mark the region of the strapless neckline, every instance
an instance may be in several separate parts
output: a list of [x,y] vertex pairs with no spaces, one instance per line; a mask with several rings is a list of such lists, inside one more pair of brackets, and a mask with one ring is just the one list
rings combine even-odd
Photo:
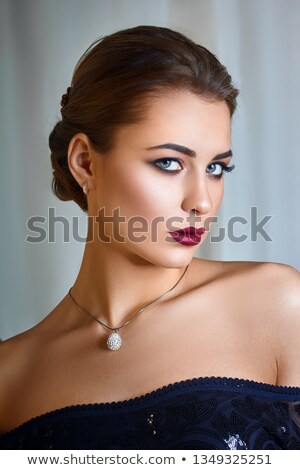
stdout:
[[127,399],[117,401],[105,402],[96,402],[80,404],[74,404],[60,407],[33,417],[10,430],[0,435],[5,436],[31,424],[55,415],[68,414],[79,411],[87,412],[88,411],[107,411],[127,409],[139,405],[150,404],[150,402],[159,400],[168,394],[184,393],[195,388],[206,390],[215,390],[236,392],[239,390],[248,393],[254,393],[263,395],[275,399],[294,398],[300,401],[300,387],[276,385],[243,378],[213,376],[209,377],[197,377],[178,381],[164,385],[144,394]]

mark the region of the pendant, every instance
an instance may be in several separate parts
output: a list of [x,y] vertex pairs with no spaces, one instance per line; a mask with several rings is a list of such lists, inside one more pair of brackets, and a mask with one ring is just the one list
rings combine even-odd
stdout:
[[117,332],[118,330],[116,329],[114,333],[110,334],[107,340],[107,345],[110,350],[117,350],[121,347],[122,343],[122,341],[121,337]]

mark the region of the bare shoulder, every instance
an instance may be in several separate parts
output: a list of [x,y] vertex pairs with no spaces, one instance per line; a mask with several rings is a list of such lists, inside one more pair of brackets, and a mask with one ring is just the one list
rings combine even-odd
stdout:
[[254,286],[256,290],[256,294],[260,296],[265,304],[270,308],[271,316],[279,322],[285,321],[288,326],[288,322],[295,322],[293,326],[299,325],[300,317],[300,272],[292,266],[285,264],[269,262],[263,262],[257,264],[256,268],[249,273],[249,278],[250,286]]
[[199,259],[194,258],[195,272],[200,273],[197,277],[203,280],[203,273],[205,273],[204,278],[205,282],[212,282],[219,281],[227,283],[230,290],[239,287],[244,287],[244,282],[248,287],[247,291],[242,294],[251,293],[251,286],[257,288],[256,284],[267,279],[268,277],[268,273],[275,272],[278,266],[286,266],[274,263],[251,261],[222,261]]
[[213,268],[213,272],[218,275],[219,272],[224,278],[239,278],[248,282],[250,291],[252,286],[256,289],[261,286],[262,290],[266,288],[270,289],[270,294],[275,295],[278,291],[281,301],[283,300],[282,294],[286,296],[291,300],[295,296],[300,296],[299,288],[300,276],[300,272],[296,269],[289,265],[280,263],[270,262],[244,261],[211,261]]
[[257,306],[261,314],[264,310],[269,320],[271,315],[279,320],[288,317],[297,321],[299,316],[300,294],[300,272],[291,266],[286,264],[271,262],[241,261],[212,261],[210,279],[214,282],[219,280],[227,286],[229,292],[235,292],[236,301],[241,298],[253,305]]
[[[290,265],[271,262],[239,262],[234,266],[228,267],[226,272],[235,271],[235,281],[243,298],[249,305],[249,314],[257,314],[257,321],[269,330],[272,341],[272,346],[276,356],[277,370],[277,378],[276,385],[300,387],[300,272]],[[240,283],[241,277],[245,282]]]
[[66,311],[63,302],[60,302],[55,308],[38,323],[29,329],[10,338],[4,341],[0,342],[0,382],[1,384],[1,379],[7,370],[11,371],[15,369],[19,369],[20,366],[28,363],[31,354],[35,354],[38,352],[38,348],[43,348],[46,342],[69,327],[62,322],[61,321],[60,311]]
[[24,366],[28,361],[31,352],[34,348],[36,344],[39,333],[39,325],[1,342],[0,343],[0,397],[1,395],[3,383],[9,383],[10,379],[19,371],[21,371]]
[[[262,360],[268,357],[273,359],[277,376],[276,385],[300,387],[300,274],[298,270],[287,264],[268,262],[236,261],[213,261],[209,262],[202,263],[202,271],[210,271],[209,280],[213,292],[218,292],[218,297],[222,298],[222,304],[232,312],[232,316],[238,318],[242,325],[251,330],[254,342],[261,338],[264,344],[262,351]],[[201,259],[197,267],[200,278],[201,272]],[[239,334],[243,334],[242,328]]]
[[12,392],[16,390],[16,386],[18,386],[18,379],[24,376],[24,371],[26,371],[26,364],[28,363],[30,354],[29,353],[32,342],[28,340],[31,335],[26,332],[24,332],[4,341],[0,343],[0,417],[5,415],[7,406]]
[[38,323],[34,326],[25,331],[14,336],[4,341],[0,342],[0,387],[4,376],[8,375],[12,378],[13,372],[22,370],[20,369],[31,362],[30,360],[34,354],[38,353],[39,349],[44,347],[46,342],[51,340],[53,336],[58,335],[61,331],[65,329],[65,325],[61,322],[59,314],[60,312],[60,304],[56,307]]
[[271,305],[271,311],[274,323],[277,329],[276,341],[278,373],[277,381],[277,385],[292,386],[300,387],[300,273],[297,269],[285,264],[271,263],[271,265],[263,267],[262,272],[263,283],[267,292],[268,300]]
[[[51,329],[48,324],[51,323],[51,314],[49,314],[39,323],[31,328],[4,341],[0,342],[0,419],[6,412],[7,405],[16,392],[20,389],[20,385],[28,375],[31,369],[34,360],[45,345],[46,339],[51,333]],[[46,332],[48,328],[49,333]]]

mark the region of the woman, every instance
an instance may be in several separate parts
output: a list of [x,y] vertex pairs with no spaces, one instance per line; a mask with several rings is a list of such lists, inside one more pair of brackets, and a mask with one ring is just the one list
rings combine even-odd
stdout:
[[221,204],[224,186],[223,172],[231,172],[230,127],[238,93],[226,69],[211,52],[182,35],[167,28],[140,26],[115,33],[93,44],[78,62],[68,91],[62,98],[62,118],[50,134],[49,142],[53,169],[53,191],[61,200],[74,200],[89,216],[88,233],[82,264],[74,285],[53,311],[34,328],[4,342],[0,350],[0,418],[1,444],[2,448],[80,449],[300,449],[300,332],[300,273],[290,266],[273,263],[210,261],[194,257],[197,247],[205,238]]

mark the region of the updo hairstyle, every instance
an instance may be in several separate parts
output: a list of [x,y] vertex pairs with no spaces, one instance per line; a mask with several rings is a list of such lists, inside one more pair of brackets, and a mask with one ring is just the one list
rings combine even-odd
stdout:
[[70,141],[75,134],[81,132],[87,135],[94,149],[104,154],[113,149],[115,133],[120,126],[139,122],[147,117],[147,105],[152,97],[161,95],[173,90],[187,90],[209,101],[225,101],[232,116],[236,108],[236,101],[239,91],[233,86],[231,78],[225,66],[220,63],[216,56],[202,46],[196,44],[181,33],[163,27],[151,26],[139,26],[123,30],[96,40],[84,53],[76,65],[68,92],[62,96],[62,119],[57,122],[49,136],[49,145],[51,152],[51,163],[53,168],[52,191],[62,201],[73,200],[85,213],[88,209],[86,196],[70,171],[68,166],[67,153]]

